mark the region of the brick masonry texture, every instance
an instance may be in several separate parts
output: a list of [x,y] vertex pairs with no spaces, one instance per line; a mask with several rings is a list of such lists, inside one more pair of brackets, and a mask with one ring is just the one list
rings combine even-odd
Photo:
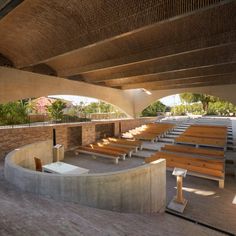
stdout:
[[4,159],[5,155],[11,151],[17,148],[28,144],[53,138],[53,129],[56,129],[56,139],[57,143],[63,144],[66,151],[76,146],[81,145],[86,145],[95,142],[99,135],[107,135],[114,134],[114,136],[118,136],[121,133],[151,121],[155,120],[155,118],[139,118],[141,119],[119,120],[115,120],[92,122],[81,123],[67,124],[58,124],[39,127],[10,128],[4,129],[0,129],[0,159]]

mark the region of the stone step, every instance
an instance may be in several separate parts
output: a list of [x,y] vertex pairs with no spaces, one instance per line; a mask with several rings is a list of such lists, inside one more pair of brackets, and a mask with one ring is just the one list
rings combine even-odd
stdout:
[[156,151],[143,150],[141,151],[139,151],[135,153],[133,153],[132,157],[137,157],[144,158],[152,156],[155,152]]
[[161,138],[159,139],[158,140],[158,141],[170,143],[174,143],[174,139],[168,138]]

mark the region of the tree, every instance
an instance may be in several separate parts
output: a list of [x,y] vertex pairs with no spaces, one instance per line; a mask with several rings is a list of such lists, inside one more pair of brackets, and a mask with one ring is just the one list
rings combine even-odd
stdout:
[[17,102],[11,102],[4,104],[0,104],[0,123],[4,125],[8,125],[21,124],[28,122],[28,118],[27,109],[26,105],[23,102],[19,101]]
[[167,108],[164,104],[159,101],[157,101],[153,103],[146,108],[142,111],[142,116],[157,116],[157,113],[160,112],[165,112]]
[[63,109],[66,108],[66,103],[61,100],[56,100],[56,101],[51,104],[52,105],[47,106],[47,109],[51,118],[56,121],[58,121],[62,120],[63,116]]
[[181,101],[186,101],[184,102],[190,103],[201,102],[203,107],[204,112],[207,113],[208,113],[209,104],[210,102],[214,102],[218,100],[219,100],[219,99],[213,96],[204,94],[187,93],[183,93],[179,95],[181,96],[180,97]]

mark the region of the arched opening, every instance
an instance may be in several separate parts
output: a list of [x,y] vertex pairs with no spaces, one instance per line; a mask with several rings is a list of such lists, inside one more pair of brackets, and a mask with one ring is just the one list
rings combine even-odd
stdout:
[[188,92],[167,96],[155,101],[145,108],[141,113],[142,116],[152,116],[165,115],[163,114],[170,115],[204,115],[227,116],[235,116],[236,110],[236,106],[228,100],[222,99],[220,97],[202,93],[191,93]]
[[0,125],[7,125],[28,124],[32,125],[36,123],[38,126],[40,122],[47,123],[62,123],[81,122],[95,120],[103,120],[116,119],[127,118],[127,114],[123,111],[115,106],[102,100],[97,99],[88,97],[77,96],[67,95],[50,95],[52,96],[47,96],[35,98],[28,98],[14,101],[2,104],[0,104],[0,109],[1,113],[0,118]]

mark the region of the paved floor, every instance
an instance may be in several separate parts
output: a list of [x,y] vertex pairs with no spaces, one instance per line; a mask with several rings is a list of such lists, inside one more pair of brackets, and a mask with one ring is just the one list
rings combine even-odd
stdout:
[[150,214],[146,215],[136,214],[126,214],[96,209],[82,206],[77,204],[59,201],[44,197],[22,192],[16,189],[5,181],[3,175],[3,163],[0,163],[0,236],[29,236],[33,235],[42,236],[56,236],[60,235],[77,236],[83,235],[86,236],[103,236],[107,235],[122,236],[155,236],[192,235],[205,236],[210,235],[214,236],[225,235],[212,230],[167,214]]
[[[83,235],[88,236],[113,235],[126,236],[124,235],[147,236],[190,235],[194,236],[209,235],[224,235],[208,228],[204,227],[165,213],[161,214],[126,214],[96,209],[91,208],[72,203],[58,201],[48,198],[22,192],[9,184],[4,180],[3,173],[3,163],[0,163],[0,236],[8,236],[12,235],[21,236],[36,235],[49,236],[65,235],[74,236]],[[184,216],[236,234],[236,179],[230,175],[226,177],[225,189],[219,189],[216,181],[214,181],[187,176],[184,180],[184,193],[185,197],[188,201]],[[143,158],[134,158],[128,159],[124,162],[120,161],[119,165],[115,165],[109,160],[96,160],[90,159],[89,166],[87,160],[82,156],[76,159],[72,153],[67,156],[66,161],[73,164],[78,164],[82,167],[89,168],[93,173],[97,172],[112,171],[126,168],[130,168],[143,164]],[[175,178],[167,171],[167,204],[175,194]],[[231,158],[236,158],[236,152],[228,152]]]

